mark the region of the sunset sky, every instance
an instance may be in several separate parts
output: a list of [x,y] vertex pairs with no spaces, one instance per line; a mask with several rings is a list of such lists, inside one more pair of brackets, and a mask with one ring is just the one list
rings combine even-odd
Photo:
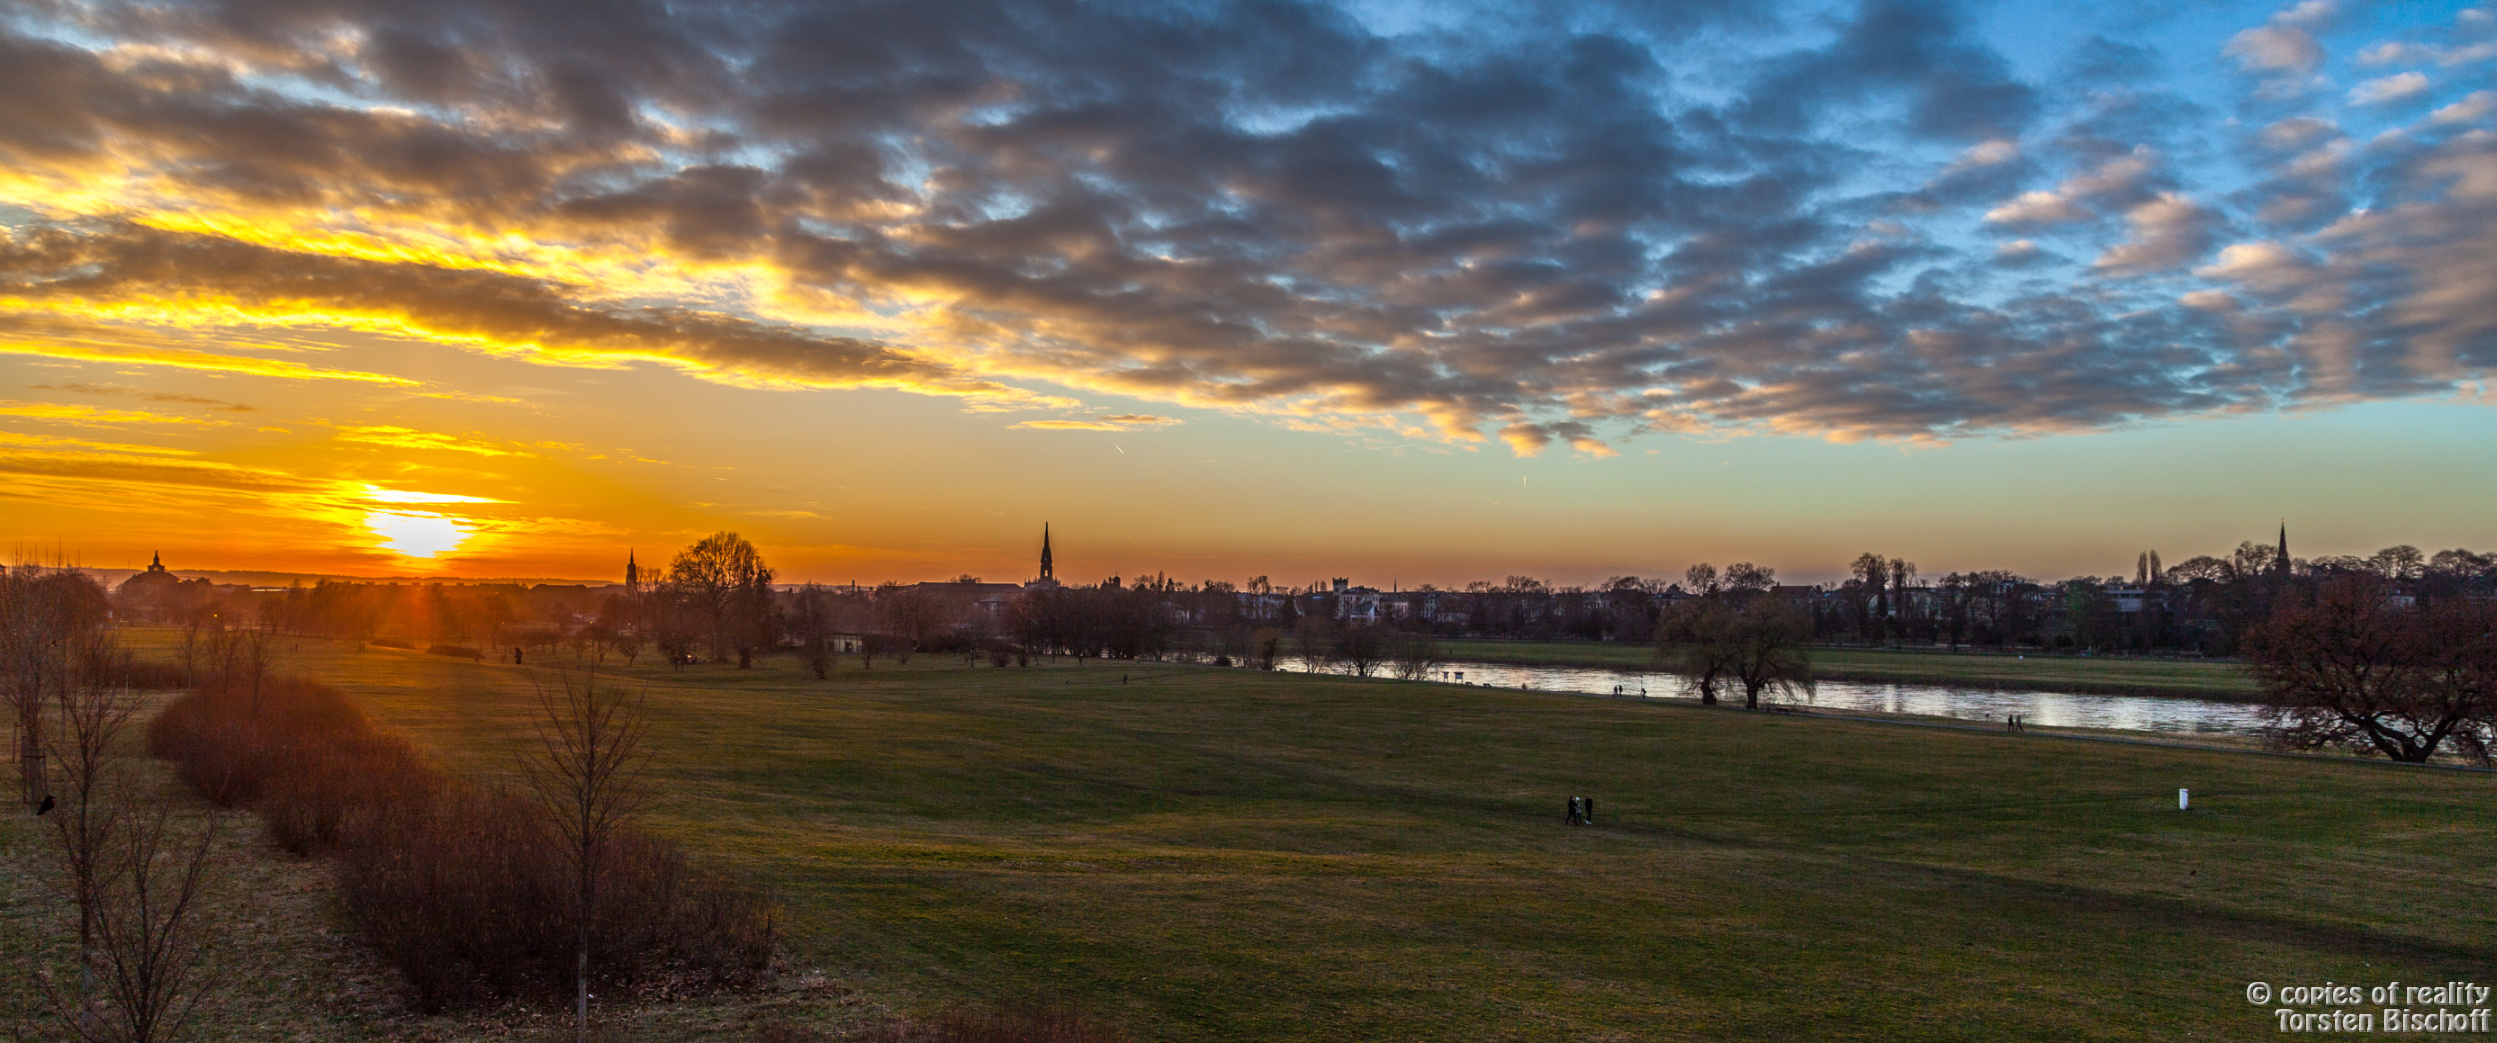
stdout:
[[1064,574],[1416,584],[1529,574],[1568,584],[1748,559],[1810,581],[1873,549],[1940,571],[2005,567],[2044,578],[2129,572],[2136,553],[2219,554],[2286,521],[2300,555],[2497,544],[2497,13],[2461,3],[1500,3],[591,3],[544,0],[30,1],[0,12],[0,538],[87,564],[390,575],[611,577],[720,528],[747,534],[791,580],[1026,579],[1046,521]]

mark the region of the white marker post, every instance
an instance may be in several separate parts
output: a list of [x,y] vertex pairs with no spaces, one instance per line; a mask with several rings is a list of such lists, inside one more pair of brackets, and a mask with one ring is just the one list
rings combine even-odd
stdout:
[[2189,791],[2184,788],[2180,788],[2178,792],[2178,805],[2180,811],[2187,810],[2189,806]]

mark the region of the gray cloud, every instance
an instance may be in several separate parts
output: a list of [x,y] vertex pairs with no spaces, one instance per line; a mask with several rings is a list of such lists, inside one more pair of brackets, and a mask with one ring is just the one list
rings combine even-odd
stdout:
[[[2196,104],[2142,87],[2160,68],[2149,49],[2103,37],[2083,42],[2065,65],[2086,89],[2026,84],[1952,6],[1875,1],[1810,24],[1730,4],[1451,8],[1498,33],[1431,25],[1393,36],[1334,6],[1273,0],[1163,7],[1064,3],[562,4],[529,0],[232,1],[58,8],[88,36],[182,46],[110,56],[32,34],[0,38],[0,162],[67,173],[127,158],[204,205],[351,208],[766,269],[827,300],[922,309],[942,334],[887,344],[721,314],[707,304],[618,305],[588,287],[420,264],[353,260],[75,221],[7,243],[11,292],[61,299],[153,293],[291,300],[409,315],[444,333],[661,358],[712,376],[835,386],[895,383],[993,393],[1036,380],[1211,407],[1433,423],[1451,437],[1501,437],[1523,452],[1655,429],[1757,426],[1842,437],[1941,437],[2086,428],[2348,395],[2414,394],[2483,372],[2486,304],[2420,261],[2464,263],[2491,220],[2466,191],[2478,160],[2448,158],[2483,117],[2458,109],[2412,157],[2324,154],[2338,130],[2279,120],[2242,144],[2266,177],[2228,200],[2195,193],[2179,169],[2208,119]],[[2303,5],[2235,37],[2228,53],[2265,77],[2312,73],[2323,9]],[[2353,278],[2339,328],[2303,311],[2327,272]],[[2230,287],[2244,310],[2178,304],[2186,278]],[[2228,240],[2247,227],[2307,269]],[[2361,184],[2381,221],[2347,224]],[[2002,230],[1982,243],[1949,234],[1951,224]],[[1692,54],[1725,39],[1739,61]]]

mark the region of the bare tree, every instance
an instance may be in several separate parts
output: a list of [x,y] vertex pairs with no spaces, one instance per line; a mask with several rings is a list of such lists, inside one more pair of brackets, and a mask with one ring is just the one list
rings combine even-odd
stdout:
[[1394,676],[1408,680],[1426,680],[1444,664],[1438,643],[1428,633],[1406,633],[1390,639],[1388,653]]
[[1349,623],[1336,629],[1330,644],[1333,659],[1343,665],[1348,672],[1361,677],[1369,677],[1387,659],[1387,644],[1376,626]]
[[1887,588],[1890,576],[1888,559],[1877,553],[1865,552],[1850,565],[1852,579],[1846,586],[1848,603],[1856,622],[1859,637],[1873,639],[1880,637],[1881,620],[1885,613]]
[[1801,611],[1776,599],[1758,598],[1736,607],[1726,638],[1729,670],[1744,686],[1747,709],[1758,709],[1762,690],[1773,689],[1788,695],[1813,688],[1810,663],[1804,648],[1813,635],[1812,621]]
[[201,916],[211,903],[220,865],[214,851],[218,831],[213,817],[196,830],[178,827],[169,801],[159,799],[121,816],[105,845],[96,878],[93,904],[91,968],[101,1002],[81,1002],[69,1020],[80,1043],[157,1043],[187,1038],[195,1016],[223,981],[211,959],[214,935]]
[[127,787],[127,780],[115,778],[113,757],[121,736],[138,709],[137,701],[126,688],[110,682],[110,666],[117,657],[109,633],[98,632],[85,660],[88,665],[59,695],[58,726],[46,737],[53,784],[46,788],[57,804],[46,816],[57,842],[63,876],[79,913],[80,982],[77,1001],[83,1021],[96,991],[96,925],[111,882],[105,867],[119,837],[123,810],[109,798],[108,787]]
[[1294,645],[1296,653],[1302,658],[1306,672],[1318,672],[1331,662],[1335,651],[1330,620],[1315,612],[1299,616],[1294,629]]
[[2426,609],[2399,607],[2390,601],[2390,584],[2378,575],[2357,572],[2322,583],[2314,606],[2285,605],[2247,636],[2248,669],[2263,686],[2278,721],[2273,740],[2286,748],[2372,750],[2398,761],[2425,762],[2450,740],[2474,760],[2488,760],[2486,731],[2497,724],[2497,611],[2465,599]]
[[41,990],[55,1014],[80,1043],[149,1043],[183,1038],[201,1004],[215,992],[218,976],[208,958],[212,934],[200,919],[217,876],[214,818],[195,831],[177,826],[169,800],[139,797],[137,781],[119,767],[121,739],[139,706],[135,697],[115,679],[121,659],[108,633],[97,630],[81,637],[80,668],[57,693],[57,724],[47,738],[55,804],[48,813],[64,880],[79,915],[79,983],[72,994],[56,990],[44,979]]
[[763,614],[769,609],[773,571],[752,544],[736,533],[722,531],[697,542],[675,556],[668,568],[665,584],[696,607],[708,625],[713,662],[726,662],[732,649],[738,653],[742,664],[750,661],[750,651],[756,647]]
[[1682,675],[1686,688],[1699,696],[1702,705],[1713,706],[1719,702],[1718,689],[1731,666],[1727,637],[1733,609],[1719,597],[1707,597],[1676,604],[1663,614],[1657,629],[1658,654],[1669,668]]
[[1272,671],[1280,653],[1283,637],[1282,632],[1272,627],[1255,630],[1250,637],[1249,660],[1256,669]]
[[44,738],[47,708],[70,681],[82,637],[97,632],[108,608],[101,590],[81,572],[24,564],[0,572],[0,701],[10,710],[17,738],[16,750],[22,799],[31,807],[45,797],[47,744]]
[[1746,562],[1739,562],[1726,567],[1722,581],[1729,592],[1739,594],[1754,594],[1769,591],[1775,584],[1775,569]]
[[835,618],[830,592],[819,585],[810,583],[804,586],[797,594],[789,625],[805,663],[819,680],[828,680],[836,661],[833,637]]
[[639,781],[645,761],[642,743],[648,728],[642,696],[599,685],[596,660],[581,678],[561,677],[558,689],[539,688],[538,746],[524,757],[524,773],[539,799],[539,807],[561,839],[573,878],[576,951],[576,1040],[586,1040],[592,922],[598,911],[597,883],[604,856],[639,809],[645,795]]
[[1717,597],[1684,602],[1666,613],[1658,628],[1659,652],[1671,668],[1683,675],[1687,686],[1699,695],[1703,705],[1717,705],[1719,685],[1730,682],[1742,684],[1748,709],[1757,709],[1760,693],[1772,689],[1790,692],[1811,687],[1810,667],[1802,648],[1812,635],[1811,621],[1801,611],[1781,601],[1767,597],[1734,598]]

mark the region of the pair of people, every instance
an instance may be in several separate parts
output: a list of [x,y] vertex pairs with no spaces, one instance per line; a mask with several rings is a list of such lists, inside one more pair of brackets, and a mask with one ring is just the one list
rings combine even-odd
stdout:
[[2019,714],[2006,714],[2007,730],[2017,732],[2025,732],[2025,715]]
[[1591,797],[1572,796],[1568,798],[1565,825],[1592,825],[1594,801]]

